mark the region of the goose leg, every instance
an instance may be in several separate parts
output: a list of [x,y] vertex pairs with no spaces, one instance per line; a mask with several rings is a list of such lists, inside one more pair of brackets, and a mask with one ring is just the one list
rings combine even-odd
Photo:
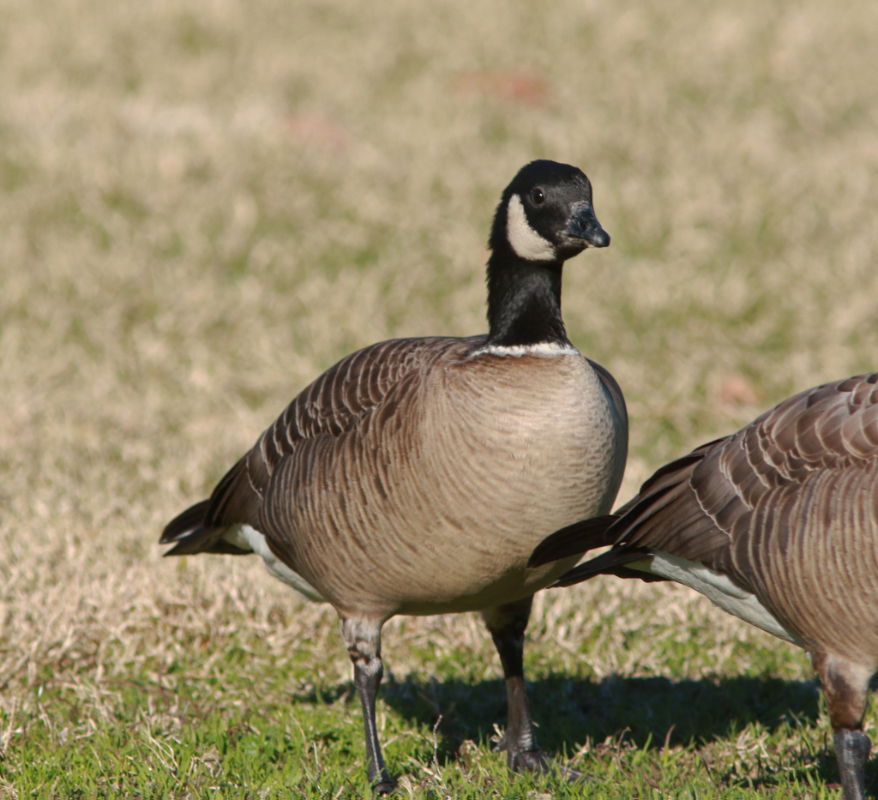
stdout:
[[842,783],[844,800],[865,800],[865,768],[871,748],[871,742],[868,736],[861,730],[853,730],[842,728],[834,732],[833,740]]
[[868,685],[871,672],[858,665],[839,657],[822,653],[812,656],[812,661],[821,681],[834,734],[833,740],[842,784],[844,800],[865,800],[865,768],[871,748],[871,740],[861,729],[868,698]]
[[545,772],[552,769],[552,762],[538,746],[527,702],[523,672],[523,658],[524,634],[529,618],[532,602],[532,596],[513,603],[485,610],[482,614],[500,657],[506,684],[508,704],[508,721],[505,734],[498,749],[506,748],[508,768],[514,772],[522,770]]
[[380,652],[380,637],[382,622],[369,620],[341,618],[342,635],[354,668],[354,680],[362,705],[364,723],[367,763],[367,773],[375,794],[386,794],[392,791],[396,785],[387,771],[377,733],[376,712],[376,702],[378,690],[383,676],[383,665]]

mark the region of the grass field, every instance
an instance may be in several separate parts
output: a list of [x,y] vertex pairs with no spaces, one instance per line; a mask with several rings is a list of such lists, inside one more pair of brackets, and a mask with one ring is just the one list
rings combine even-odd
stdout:
[[[347,352],[385,337],[483,332],[485,240],[498,194],[522,163],[543,156],[580,165],[594,183],[596,212],[614,243],[567,264],[564,314],[573,343],[614,372],[628,399],[633,438],[622,500],[659,464],[739,425],[794,391],[878,366],[878,5],[868,0],[698,4],[681,0],[373,3],[350,0],[149,0],[5,0],[0,6],[0,737],[0,797],[317,798],[368,797],[359,706],[333,612],[301,603],[251,559],[204,557],[163,561],[156,541],[164,521],[206,492],[301,387]],[[385,629],[386,677],[378,710],[388,761],[406,796],[447,798],[829,797],[838,779],[823,705],[805,654],[717,611],[686,589],[607,580],[539,596],[525,656],[542,746],[592,776],[584,786],[508,775],[490,740],[505,719],[505,698],[494,648],[476,616],[392,620]]]

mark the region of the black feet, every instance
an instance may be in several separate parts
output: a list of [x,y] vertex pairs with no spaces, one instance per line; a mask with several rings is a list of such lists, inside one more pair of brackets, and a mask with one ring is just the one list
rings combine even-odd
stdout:
[[372,789],[373,796],[381,796],[393,793],[396,788],[396,783],[389,775],[386,771],[384,771],[379,781],[373,784]]
[[842,783],[844,800],[865,800],[865,767],[870,753],[871,745],[869,737],[860,730],[840,729],[834,733],[834,745]]
[[585,775],[577,770],[562,766],[544,753],[539,747],[531,750],[512,752],[507,750],[507,765],[511,772],[531,772],[541,774],[551,774],[571,782],[582,779]]
[[511,750],[508,746],[506,733],[495,746],[494,752],[506,751],[507,757],[507,767],[512,772],[530,772],[542,774],[551,774],[562,778],[570,782],[578,781],[585,777],[584,773],[568,767],[564,767],[548,756],[542,749],[537,746],[527,749],[516,748]]
[[552,771],[553,762],[544,752],[540,747],[535,749],[515,752],[507,749],[507,766],[511,772],[518,772],[522,771],[540,773],[547,773]]

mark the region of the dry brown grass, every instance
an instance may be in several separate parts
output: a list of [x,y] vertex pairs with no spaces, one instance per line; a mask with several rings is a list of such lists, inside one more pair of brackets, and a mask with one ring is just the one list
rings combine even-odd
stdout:
[[[0,687],[0,706],[9,714],[37,713],[36,687],[49,678],[89,691],[95,721],[113,704],[103,680],[150,664],[158,682],[180,649],[249,627],[281,661],[303,641],[325,643],[321,680],[342,682],[349,674],[331,614],[296,602],[251,561],[209,557],[163,562],[155,540],[163,523],[184,505],[200,497],[305,383],[347,351],[385,337],[436,333],[467,334],[484,330],[483,247],[497,194],[520,165],[537,156],[580,164],[594,181],[597,213],[614,245],[570,263],[565,277],[564,312],[574,342],[613,371],[627,395],[632,419],[632,452],[623,500],[654,467],[700,441],[733,429],[795,389],[875,367],[878,338],[878,47],[878,4],[816,0],[771,6],[751,0],[715,5],[641,0],[621,6],[595,0],[556,3],[448,2],[437,4],[212,0],[134,4],[87,0],[7,1],[0,10],[0,436]],[[688,647],[672,668],[674,677],[761,670],[765,663],[735,641],[783,648],[682,590],[607,581],[541,598],[532,632],[542,658],[561,669],[581,663],[580,642],[593,639],[587,661],[595,676],[667,674],[666,653]],[[426,667],[412,655],[412,641],[468,646],[493,678],[495,660],[476,620],[463,617],[393,621],[387,635],[387,661],[397,675]],[[772,662],[783,677],[801,675],[803,656]],[[706,636],[698,647],[686,645],[692,629]]]

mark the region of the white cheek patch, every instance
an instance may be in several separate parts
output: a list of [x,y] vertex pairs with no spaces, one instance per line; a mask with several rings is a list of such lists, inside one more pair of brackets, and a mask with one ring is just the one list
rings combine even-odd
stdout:
[[534,261],[555,261],[557,258],[553,244],[543,237],[532,228],[527,219],[520,197],[516,194],[510,198],[507,210],[507,232],[508,240],[514,252],[521,258]]

